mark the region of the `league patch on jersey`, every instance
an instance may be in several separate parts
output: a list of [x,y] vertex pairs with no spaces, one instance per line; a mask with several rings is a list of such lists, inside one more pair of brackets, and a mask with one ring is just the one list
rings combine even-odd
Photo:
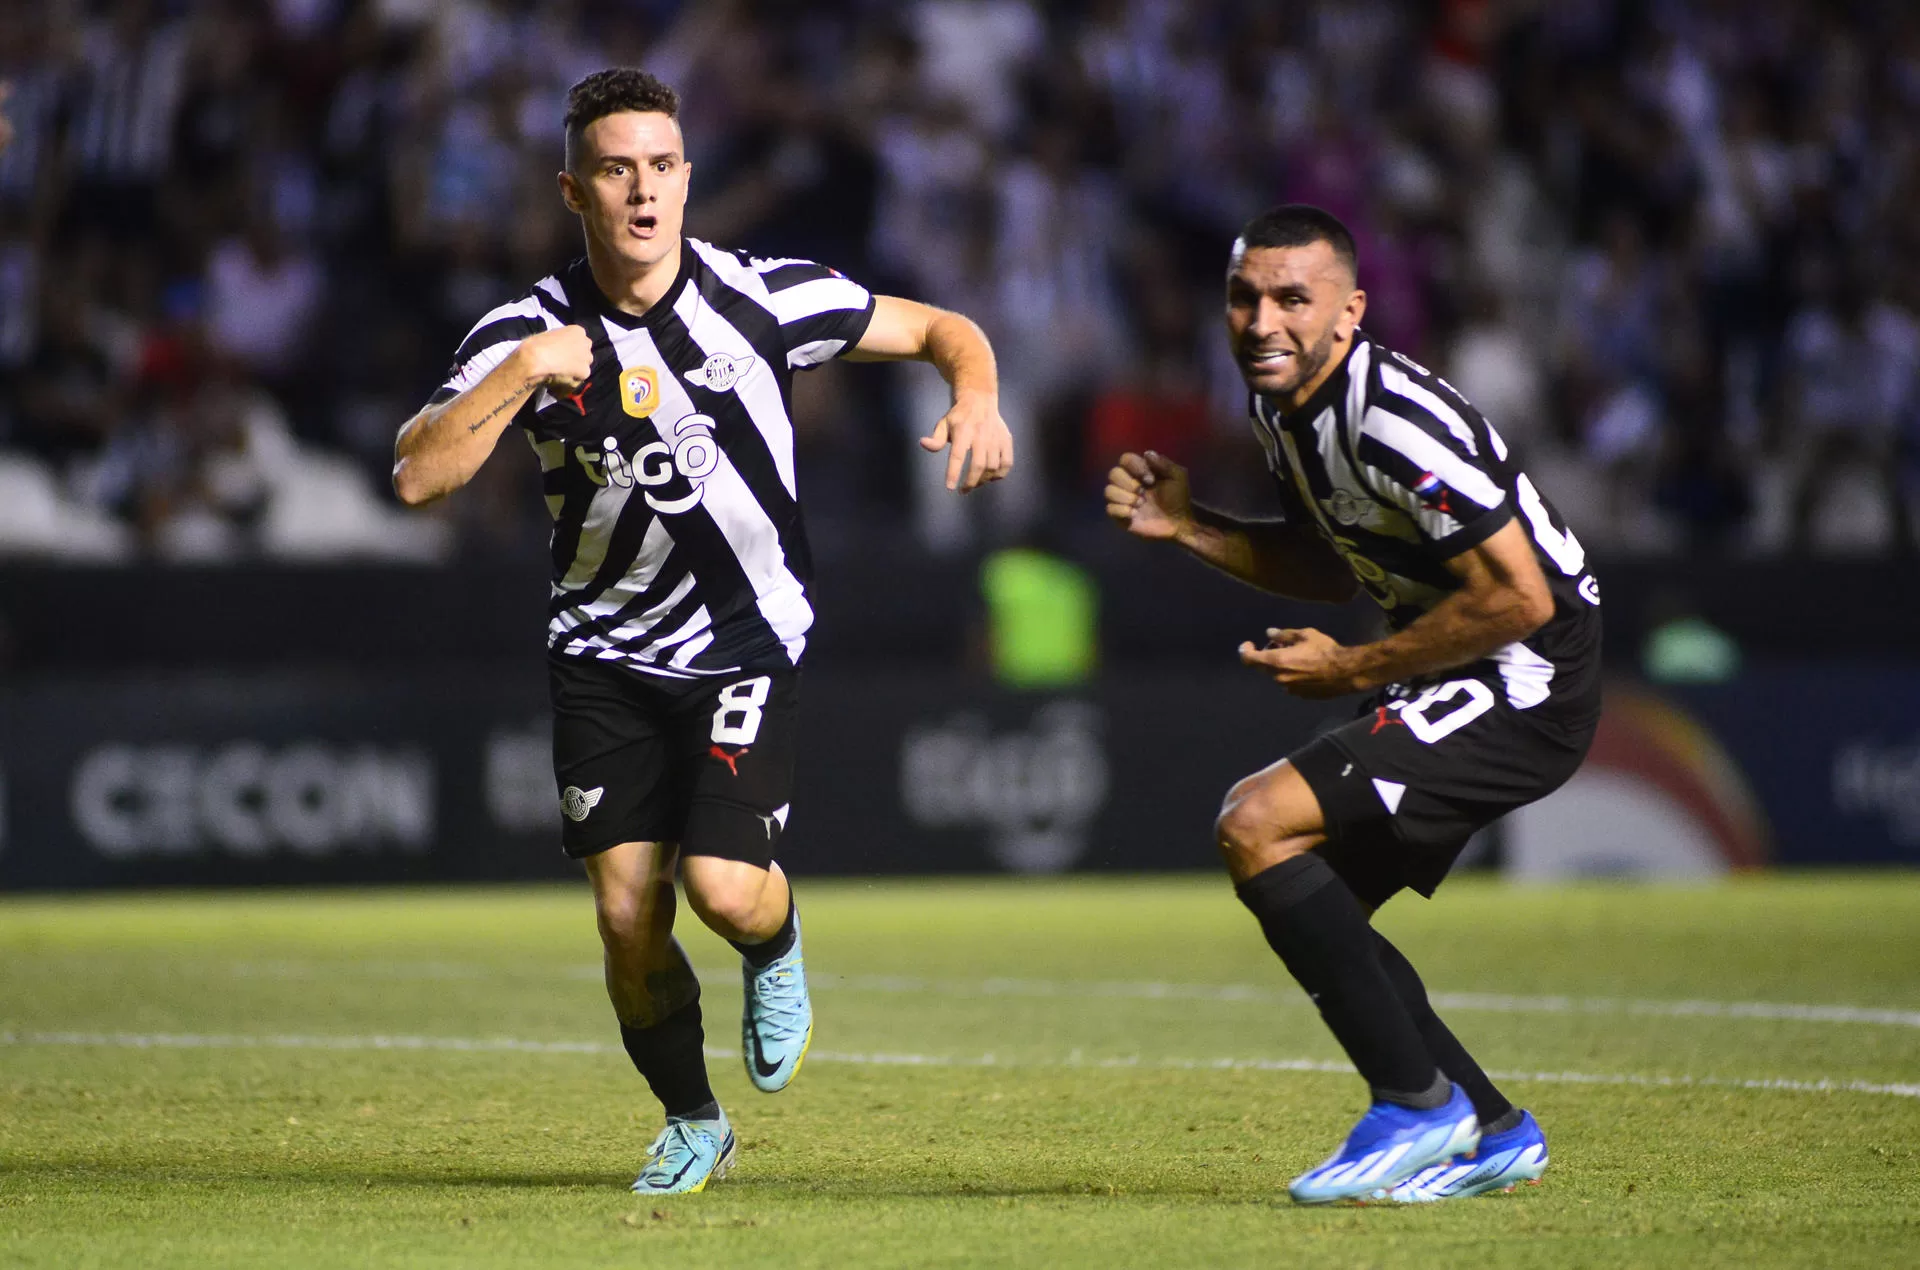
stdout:
[[659,402],[659,372],[651,366],[639,366],[623,370],[620,382],[620,398],[623,411],[631,417],[642,419],[649,417],[657,409]]
[[751,355],[737,358],[725,353],[716,353],[708,356],[700,368],[686,372],[685,377],[689,382],[716,392],[724,392],[730,389],[751,370],[756,359]]

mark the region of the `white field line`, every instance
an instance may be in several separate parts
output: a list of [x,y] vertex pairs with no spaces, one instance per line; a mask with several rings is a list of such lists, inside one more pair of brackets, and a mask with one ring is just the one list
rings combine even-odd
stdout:
[[[1534,1014],[1621,1014],[1660,1017],[1779,1021],[1824,1024],[1860,1024],[1920,1029],[1920,1010],[1752,1001],[1662,1000],[1434,991],[1429,999],[1441,1011]],[[1213,985],[1175,982],[1019,979],[947,980],[881,975],[841,975],[811,971],[808,982],[817,989],[912,995],[1204,1001],[1307,1008],[1311,1003],[1295,988],[1245,984]],[[518,977],[513,971],[460,963],[346,963],[267,962],[233,964],[235,976],[253,978],[322,979],[346,973],[393,979],[478,979]],[[596,965],[567,968],[558,972],[563,978],[600,981],[604,971]],[[701,977],[718,983],[737,973],[737,966],[699,966]]]
[[[624,1054],[622,1047],[603,1042],[387,1035],[350,1036],[76,1032],[0,1030],[0,1046],[131,1048],[135,1049],[260,1049],[604,1055]],[[956,1068],[1057,1069],[1238,1070],[1351,1073],[1351,1066],[1342,1062],[1296,1058],[1147,1058],[1137,1055],[1086,1059],[1078,1049],[1064,1059],[1009,1059],[990,1053],[975,1055],[936,1055],[896,1052],[857,1053],[815,1049],[808,1052],[812,1061],[838,1064]],[[1494,1071],[1493,1078],[1521,1082],[1666,1088],[1693,1087],[1805,1093],[1845,1093],[1920,1098],[1920,1083],[1883,1083],[1836,1079],[1741,1078],[1630,1073]],[[738,1051],[708,1047],[709,1058],[737,1059]]]

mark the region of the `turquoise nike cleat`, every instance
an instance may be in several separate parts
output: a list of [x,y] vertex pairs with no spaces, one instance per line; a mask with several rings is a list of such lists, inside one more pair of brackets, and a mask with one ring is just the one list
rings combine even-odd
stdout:
[[1435,1164],[1444,1163],[1463,1151],[1471,1151],[1479,1140],[1478,1122],[1469,1100],[1457,1084],[1452,1086],[1450,1100],[1441,1108],[1425,1111],[1378,1101],[1362,1117],[1338,1151],[1323,1164],[1293,1180],[1288,1190],[1293,1200],[1302,1204],[1319,1204],[1374,1197]]
[[699,1120],[670,1116],[664,1129],[651,1145],[647,1159],[630,1190],[645,1195],[691,1194],[704,1190],[708,1183],[723,1178],[733,1166],[736,1153],[736,1138],[723,1112],[715,1120]]
[[743,963],[742,1055],[747,1074],[757,1089],[771,1093],[784,1089],[795,1077],[812,1039],[812,1010],[805,978],[798,913],[794,912],[794,944],[786,954],[759,970]]
[[1430,1167],[1392,1188],[1388,1193],[1393,1200],[1405,1203],[1419,1203],[1474,1196],[1493,1191],[1512,1191],[1521,1181],[1536,1185],[1548,1165],[1548,1147],[1542,1131],[1530,1113],[1522,1112],[1521,1124],[1498,1134],[1483,1136],[1474,1152],[1457,1155],[1447,1162]]

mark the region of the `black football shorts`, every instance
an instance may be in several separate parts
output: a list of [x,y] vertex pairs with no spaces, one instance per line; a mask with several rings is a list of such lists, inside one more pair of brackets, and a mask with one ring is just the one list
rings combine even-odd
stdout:
[[744,672],[692,680],[665,679],[591,660],[549,656],[554,766],[560,798],[563,849],[571,858],[587,857],[626,841],[679,843],[683,855],[714,856],[768,866],[788,820],[798,718],[798,671]]
[[1464,677],[1384,694],[1367,701],[1359,718],[1322,735],[1288,757],[1320,802],[1328,840],[1318,850],[1364,904],[1375,908],[1403,887],[1431,896],[1472,834],[1510,811],[1544,797],[1566,782],[1584,759],[1597,719],[1584,717],[1572,723],[1514,708],[1498,685]]

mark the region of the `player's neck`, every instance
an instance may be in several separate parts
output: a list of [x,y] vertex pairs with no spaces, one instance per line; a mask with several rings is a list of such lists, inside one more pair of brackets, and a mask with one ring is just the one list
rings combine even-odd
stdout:
[[1343,368],[1353,345],[1353,338],[1350,334],[1345,340],[1336,339],[1325,363],[1313,377],[1283,398],[1283,411],[1291,415],[1307,404],[1321,388]]
[[682,239],[676,238],[670,251],[650,265],[637,266],[605,250],[589,236],[586,243],[589,268],[595,284],[615,309],[635,317],[642,317],[671,290],[679,275],[682,253]]

